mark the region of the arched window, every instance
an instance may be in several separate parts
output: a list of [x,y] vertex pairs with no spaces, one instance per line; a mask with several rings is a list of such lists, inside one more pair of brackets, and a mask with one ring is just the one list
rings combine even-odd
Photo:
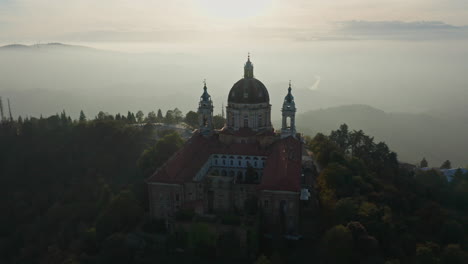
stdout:
[[244,117],[244,127],[247,128],[249,127],[248,117],[246,114]]
[[258,126],[260,127],[264,126],[263,121],[262,115],[259,115],[258,118]]

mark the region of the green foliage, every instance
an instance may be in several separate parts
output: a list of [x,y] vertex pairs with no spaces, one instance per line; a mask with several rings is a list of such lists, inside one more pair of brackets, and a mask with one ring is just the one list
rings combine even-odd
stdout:
[[[307,147],[312,151],[321,171],[317,178],[318,196],[320,207],[320,226],[328,231],[320,236],[324,245],[329,245],[338,232],[344,238],[346,231],[344,227],[328,229],[335,224],[347,224],[353,235],[352,245],[343,245],[339,248],[333,247],[323,250],[324,262],[337,263],[341,261],[347,263],[383,263],[385,258],[389,263],[444,263],[445,254],[440,248],[446,248],[450,245],[466,245],[468,236],[466,223],[468,218],[468,176],[459,171],[455,173],[452,182],[448,183],[446,177],[437,170],[424,171],[406,166],[400,167],[396,156],[384,142],[374,143],[373,138],[365,135],[363,131],[349,131],[346,125],[342,125],[339,130],[334,131],[328,136],[319,133],[313,138],[306,139]],[[447,251],[446,259],[455,258],[457,263],[467,253],[464,247],[451,246]],[[344,255],[350,256],[348,262],[344,259],[334,259],[333,252],[337,253],[344,249],[352,249],[352,254],[345,250]],[[352,224],[348,221],[359,221],[359,224]],[[366,230],[357,232],[365,235],[356,235],[356,230]],[[421,167],[427,167],[423,159]]]
[[[0,207],[5,213],[0,215],[0,237],[9,244],[0,243],[0,263],[61,263],[86,262],[80,258],[85,255],[92,259],[97,258],[107,238],[102,234],[111,233],[107,228],[128,232],[139,225],[146,200],[143,195],[147,191],[140,185],[144,178],[135,164],[146,146],[152,142],[153,131],[128,125],[122,120],[112,120],[105,115],[99,120],[71,122],[69,116],[63,113],[45,118],[27,118],[22,123],[0,124],[0,189],[3,197],[0,201]],[[130,197],[117,190],[133,190]],[[111,224],[104,227],[106,221]]]
[[142,123],[144,119],[144,114],[140,109],[136,114],[136,119],[138,123]]
[[422,264],[435,264],[439,263],[439,259],[436,256],[439,250],[439,246],[437,244],[429,242],[425,242],[427,243],[417,245],[416,250],[415,263]]
[[213,128],[216,129],[222,129],[220,128],[224,127],[225,122],[226,124],[226,119],[220,115],[217,115],[213,116]]
[[195,255],[207,258],[214,255],[212,253],[214,252],[216,244],[216,235],[210,229],[210,225],[203,223],[193,223],[188,234],[188,245],[189,247]]
[[160,166],[182,146],[183,140],[178,133],[174,132],[165,135],[157,141],[155,145],[145,150],[142,154],[138,161],[138,165],[144,173],[144,175],[148,176],[156,170]]
[[352,256],[352,251],[353,241],[352,234],[345,226],[341,225],[337,225],[332,228],[326,232],[323,238],[322,245],[323,249],[322,250],[324,263],[337,263],[335,264],[344,263],[349,263]]
[[154,111],[150,111],[147,116],[146,121],[149,123],[154,123],[158,122],[158,119],[155,112]]
[[103,248],[100,255],[100,263],[124,264],[131,263],[132,258],[133,260],[132,252],[127,243],[126,234],[117,233],[110,236],[105,240],[103,244]]
[[164,123],[169,124],[174,124],[176,123],[176,119],[174,113],[174,111],[172,110],[167,110],[166,114],[164,118]]
[[447,161],[444,161],[442,165],[441,164],[440,169],[450,169],[452,168],[451,163],[449,160],[445,160]]
[[82,109],[80,112],[79,118],[79,122],[85,122],[87,119]]
[[199,118],[197,113],[193,111],[190,111],[186,114],[185,119],[185,123],[193,128],[197,128],[198,126],[198,118]]
[[164,118],[162,113],[161,109],[158,109],[157,116],[157,122],[162,122]]
[[269,264],[271,263],[269,259],[264,255],[260,255],[256,261],[255,260],[254,264]]
[[217,255],[222,258],[227,259],[235,259],[241,256],[241,250],[240,239],[236,232],[234,230],[230,230],[219,235],[218,239],[217,240]]
[[426,159],[424,158],[423,158],[420,163],[420,168],[425,168],[429,166],[429,165]]
[[459,264],[468,263],[468,253],[460,248],[460,245],[456,244],[448,244],[444,249],[442,255],[441,263],[444,264]]
[[357,201],[353,198],[344,198],[339,200],[336,204],[335,209],[335,215],[337,222],[343,224],[353,220],[357,220],[358,218],[358,211],[360,208],[359,202]]
[[143,210],[134,196],[131,191],[121,191],[117,196],[113,198],[108,207],[104,209],[104,210],[98,218],[96,223],[97,239],[102,239],[113,233],[120,232],[127,232],[135,228],[138,223],[142,220],[143,214]]

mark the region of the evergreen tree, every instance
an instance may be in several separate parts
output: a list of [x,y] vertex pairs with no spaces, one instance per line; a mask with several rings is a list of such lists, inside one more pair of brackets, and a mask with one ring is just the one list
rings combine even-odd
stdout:
[[136,122],[136,118],[134,114],[132,112],[128,111],[127,116],[127,122],[131,124],[137,123]]
[[177,108],[176,107],[173,111],[174,122],[178,124],[179,123],[183,121],[183,116],[181,111]]
[[154,111],[152,111],[148,113],[147,120],[148,123],[154,123],[158,122],[156,114]]
[[79,118],[79,122],[85,122],[87,119],[82,109],[80,112]]
[[142,123],[143,121],[144,114],[140,109],[136,114],[136,119],[138,123]]
[[420,163],[420,168],[425,168],[429,166],[427,160],[424,158],[423,158]]
[[161,109],[158,109],[157,116],[157,122],[163,122],[164,119]]
[[440,169],[450,169],[452,168],[451,163],[449,160],[447,160],[441,165]]
[[169,124],[174,124],[175,122],[174,114],[173,110],[168,110],[166,113],[166,115],[164,119],[164,123]]

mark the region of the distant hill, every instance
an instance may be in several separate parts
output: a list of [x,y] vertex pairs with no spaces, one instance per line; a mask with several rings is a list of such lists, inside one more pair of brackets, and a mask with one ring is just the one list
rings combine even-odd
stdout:
[[389,113],[372,107],[367,105],[348,105],[342,106],[310,111],[298,115],[296,122],[299,131],[305,134],[314,135],[318,132],[327,133],[338,128],[340,124],[346,123],[352,129],[358,130],[362,129],[366,134],[373,135],[377,141],[384,141],[389,145],[392,150],[397,152],[401,161],[413,163],[418,163],[424,156],[428,160],[431,166],[440,166],[445,159],[451,160],[453,165],[464,166],[468,164],[468,124],[461,122],[456,122],[426,114],[396,113]]
[[8,51],[15,50],[20,50],[24,51],[24,50],[45,49],[72,49],[89,50],[93,50],[93,48],[82,46],[76,45],[72,45],[60,43],[48,43],[44,44],[25,45],[21,44],[12,44],[1,46],[0,45],[0,50],[10,50]]

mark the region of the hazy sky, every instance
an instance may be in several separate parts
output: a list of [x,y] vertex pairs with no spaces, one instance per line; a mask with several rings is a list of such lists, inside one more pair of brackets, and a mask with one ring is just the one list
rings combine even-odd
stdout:
[[268,44],[273,45],[286,41],[340,40],[369,38],[400,39],[437,39],[442,38],[468,39],[467,29],[468,21],[468,1],[464,0],[292,0],[285,1],[273,0],[160,0],[42,0],[0,0],[0,43],[70,42],[75,43],[120,43],[121,48],[126,46],[121,43],[146,43],[198,45],[235,45],[248,43],[252,46]]

